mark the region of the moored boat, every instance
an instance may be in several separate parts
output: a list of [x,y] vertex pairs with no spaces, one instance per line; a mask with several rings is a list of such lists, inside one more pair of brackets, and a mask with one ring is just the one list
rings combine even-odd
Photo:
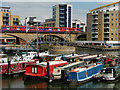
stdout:
[[83,83],[91,79],[96,75],[100,73],[103,67],[101,63],[94,63],[90,64],[77,68],[70,71],[68,78],[68,82],[73,84],[73,83],[77,84],[75,83]]
[[103,78],[102,79],[106,81],[113,81],[117,80],[120,76],[120,57],[116,56],[118,57],[111,57],[113,58],[110,57],[106,59],[103,71],[102,75],[103,73]]
[[8,60],[7,58],[7,61],[5,60],[0,63],[0,74],[7,75],[11,75],[19,73],[25,72],[26,65],[32,64],[37,62],[37,60],[32,60],[26,61],[22,60],[18,61],[20,60]]
[[51,80],[52,80],[52,84],[54,82],[60,82],[58,83],[62,82],[62,83],[66,81],[67,81],[68,75],[70,70],[72,70],[83,65],[84,63],[84,61],[77,61],[79,62],[74,62],[66,65],[62,67],[60,67],[54,68],[53,72],[53,76]]
[[67,61],[59,60],[55,60],[57,61],[50,61],[38,63],[30,65],[29,64],[26,68],[25,77],[27,78],[32,77],[34,77],[37,78],[35,77],[40,78],[49,78],[49,76],[52,77],[53,69],[56,67],[58,67],[68,64]]

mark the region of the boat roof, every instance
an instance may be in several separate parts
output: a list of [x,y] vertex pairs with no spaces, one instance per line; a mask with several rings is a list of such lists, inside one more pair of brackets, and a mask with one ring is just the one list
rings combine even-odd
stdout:
[[[11,61],[11,64],[20,63],[31,62],[35,61],[33,60],[29,60],[31,61],[15,61],[17,62]],[[5,65],[9,63],[6,62],[4,63],[0,63],[0,65]]]
[[0,54],[0,56],[6,56],[8,54]]
[[77,68],[70,71],[71,72],[79,72],[83,71],[87,69],[89,69],[96,66],[100,65],[102,63],[96,63],[98,64],[94,63],[93,64],[89,64],[82,67]]
[[77,58],[87,56],[90,54],[80,54],[82,55],[72,56],[68,57],[68,59]]
[[75,62],[62,67],[56,67],[60,69],[65,69],[70,67],[73,66],[83,63],[85,62],[83,61],[77,61],[79,62]]
[[[90,56],[80,57],[82,59],[93,58],[97,58],[98,55],[88,55]],[[101,53],[100,56],[102,56]]]
[[[67,61],[49,61],[49,65],[54,65],[63,63],[67,63]],[[47,66],[47,62],[43,62],[34,64],[35,65],[43,66]]]

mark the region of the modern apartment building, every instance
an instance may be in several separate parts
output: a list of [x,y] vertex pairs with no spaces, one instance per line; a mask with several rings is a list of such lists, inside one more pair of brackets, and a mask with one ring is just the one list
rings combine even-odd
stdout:
[[51,18],[52,19],[45,19],[44,26],[47,27],[55,27],[55,19]]
[[86,25],[79,20],[72,20],[72,27],[75,28],[81,28],[81,29],[84,33],[86,30]]
[[99,7],[89,11],[91,12],[87,14],[87,40],[90,41],[120,41],[120,1],[113,3]]
[[53,19],[55,19],[55,27],[72,27],[72,5],[64,4],[58,4],[54,6],[53,7]]
[[19,25],[19,16],[15,15],[11,15],[10,8],[11,7],[0,7],[0,29],[2,25],[6,25],[13,26]]
[[[44,22],[42,22],[39,20],[37,20],[35,16],[28,16],[30,17],[26,17],[26,21],[28,26],[36,26],[36,25],[40,26],[44,26]],[[25,25],[26,25],[26,24],[25,23]]]

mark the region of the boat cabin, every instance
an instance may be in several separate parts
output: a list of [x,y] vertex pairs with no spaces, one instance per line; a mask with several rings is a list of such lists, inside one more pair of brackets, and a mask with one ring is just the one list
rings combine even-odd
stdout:
[[[46,77],[47,75],[47,70],[48,66],[47,68],[47,62],[40,62],[42,63],[38,63],[30,65],[27,66],[26,69],[25,75],[28,76],[41,77]],[[67,64],[67,61],[64,61],[60,60],[58,61],[49,61],[49,73],[50,75],[54,72],[53,71],[54,68],[63,66]]]
[[102,64],[100,63],[93,63],[91,64],[87,64],[89,65],[82,66],[78,68],[71,70],[68,77],[68,81],[74,81],[79,82],[79,81],[83,82],[88,80],[92,78],[94,76],[100,73],[102,69]]
[[83,65],[84,65],[84,61],[79,61],[77,62],[71,63],[67,65],[62,67],[58,67],[53,70],[53,73],[54,79],[58,78],[62,78],[67,77],[68,74],[70,70],[74,69]]
[[32,64],[36,63],[36,61],[35,60],[32,60],[28,61],[15,61],[7,62],[9,61],[0,63],[0,74],[12,74],[21,72],[25,72],[25,70],[26,66]]

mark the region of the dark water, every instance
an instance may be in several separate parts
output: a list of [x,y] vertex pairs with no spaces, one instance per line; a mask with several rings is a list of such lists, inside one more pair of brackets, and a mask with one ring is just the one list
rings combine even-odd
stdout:
[[[2,88],[36,88],[45,89],[45,90],[49,88],[62,90],[65,89],[65,90],[70,88],[74,88],[80,90],[78,89],[85,88],[93,90],[91,89],[96,88],[109,88],[114,89],[112,88],[117,88],[117,90],[120,89],[120,80],[118,80],[115,82],[109,82],[99,81],[95,81],[93,80],[83,84],[79,85],[70,85],[66,83],[67,84],[48,84],[47,81],[43,80],[35,80],[33,79],[28,81],[24,81],[23,79],[24,75],[18,75],[20,76],[12,77],[7,77],[1,80],[2,84]],[[79,54],[86,54],[84,53],[93,54],[99,54],[97,53],[101,54],[99,53],[105,54],[120,55],[120,51],[98,51],[96,50],[76,48],[76,53]]]

